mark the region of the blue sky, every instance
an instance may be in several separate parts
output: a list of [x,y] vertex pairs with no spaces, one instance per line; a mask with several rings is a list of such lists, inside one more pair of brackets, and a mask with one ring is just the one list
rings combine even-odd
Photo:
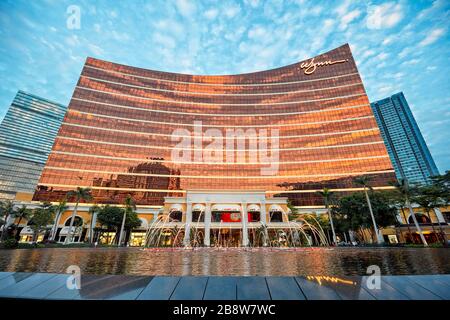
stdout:
[[[424,1],[303,1],[299,0],[197,1],[84,1],[38,0],[32,1],[0,0],[0,120],[4,115],[17,91],[21,89],[67,105],[86,57],[91,56],[124,64],[166,71],[201,74],[231,74],[255,71],[278,67],[311,57],[346,43],[350,43],[371,102],[400,91],[404,92],[440,171],[450,170],[450,0]],[[69,5],[76,5],[80,10],[80,29],[67,28]]]

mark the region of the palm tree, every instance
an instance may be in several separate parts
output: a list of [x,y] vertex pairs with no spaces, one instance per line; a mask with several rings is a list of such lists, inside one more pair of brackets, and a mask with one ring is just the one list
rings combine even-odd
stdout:
[[372,191],[372,187],[369,185],[370,179],[370,178],[366,176],[362,176],[354,179],[354,182],[358,185],[364,186],[363,187],[364,191],[369,210],[373,224],[374,229],[378,244],[382,244],[384,243],[383,239],[380,234],[375,219],[372,208],[371,203],[368,192],[368,189]]
[[318,193],[322,196],[324,201],[325,207],[327,211],[330,222],[331,228],[332,229],[333,241],[336,246],[337,242],[334,226],[332,217],[329,205],[331,198],[334,193],[329,190],[328,188],[324,188],[322,191],[318,191]]
[[89,212],[91,216],[90,222],[89,239],[89,243],[91,243],[93,242],[94,230],[94,226],[95,228],[97,214],[101,211],[101,207],[97,205],[92,205],[94,206],[90,207]]
[[33,212],[24,205],[23,205],[15,211],[14,216],[19,219],[16,225],[16,227],[15,238],[18,239],[19,233],[19,229],[22,219],[29,219],[32,213]]
[[136,208],[135,202],[131,196],[132,195],[128,195],[124,203],[125,204],[125,208],[122,221],[118,245],[119,247],[122,243],[122,241],[125,224],[127,214],[132,213]]
[[8,220],[10,216],[14,216],[15,212],[15,210],[14,206],[15,206],[14,202],[10,201],[11,200],[7,200],[3,202],[0,202],[0,216],[4,216],[4,223],[2,228],[2,232],[0,240],[2,241],[6,238],[8,225]]
[[[407,179],[399,179],[399,181],[393,184],[405,199],[405,205],[409,208],[410,214],[424,246],[428,246],[428,244],[417,221],[415,214],[414,214],[410,200],[411,197],[412,199],[412,193],[408,183]],[[410,221],[406,221],[407,224]]]
[[74,209],[72,213],[71,218],[68,235],[65,240],[66,244],[71,242],[73,234],[72,230],[79,203],[82,200],[88,201],[92,199],[91,190],[92,189],[88,188],[77,187],[77,189],[72,191],[67,192],[67,198],[69,198],[74,197],[76,203]]
[[[437,237],[439,242],[441,240],[440,237],[443,237],[443,241],[445,244],[446,240],[445,233],[442,228],[441,224],[438,219],[436,214],[436,210],[440,207],[445,205],[445,201],[440,197],[442,196],[441,191],[439,187],[435,185],[428,185],[419,187],[419,195],[415,196],[413,201],[423,208],[430,221],[433,232]],[[434,227],[434,224],[432,220],[430,215],[430,211],[434,211],[437,219],[440,230],[440,234],[437,233]]]
[[407,227],[409,236],[410,236],[412,243],[415,243],[414,236],[413,238],[412,233],[408,221],[407,223],[407,218],[404,210],[405,208],[405,200],[403,196],[397,191],[399,190],[396,190],[390,193],[391,199],[395,206],[399,208],[402,214],[402,215]]
[[55,213],[56,213],[53,227],[52,227],[50,239],[53,240],[55,240],[56,235],[58,228],[59,221],[61,217],[61,216],[68,208],[68,206],[66,204],[66,200],[63,200],[58,203],[58,204],[54,206]]

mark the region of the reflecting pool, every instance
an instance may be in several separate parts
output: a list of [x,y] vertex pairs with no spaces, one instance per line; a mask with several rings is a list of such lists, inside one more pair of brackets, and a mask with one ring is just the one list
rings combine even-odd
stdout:
[[221,249],[213,248],[179,249],[99,248],[68,248],[34,249],[0,250],[0,271],[43,272],[63,273],[69,265],[78,265],[84,274],[122,274],[145,275],[290,275],[335,275],[339,276],[366,275],[367,266],[378,265],[383,274],[450,274],[450,250],[443,248],[318,248],[254,248],[250,249],[234,248]]

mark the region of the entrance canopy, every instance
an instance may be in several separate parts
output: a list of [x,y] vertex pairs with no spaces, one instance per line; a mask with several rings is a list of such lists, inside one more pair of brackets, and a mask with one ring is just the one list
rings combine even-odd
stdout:
[[[72,227],[72,235],[76,236],[80,236],[81,234],[82,228],[78,227]],[[62,228],[59,234],[59,236],[67,236],[69,232],[70,229],[71,228],[66,226]]]
[[180,204],[175,204],[171,205],[171,206],[169,210],[169,212],[180,212],[184,211],[182,209],[182,205]]
[[196,204],[192,207],[192,211],[195,212],[204,212],[205,210],[205,206],[201,204]]
[[241,212],[241,207],[240,205],[232,204],[216,204],[211,207],[211,211],[220,212]]
[[247,207],[247,212],[260,212],[260,206],[255,204],[252,204]]
[[275,204],[274,204],[270,206],[269,211],[270,212],[284,212],[284,211],[279,205]]
[[31,235],[33,234],[33,230],[28,226],[25,227],[21,230],[20,235]]

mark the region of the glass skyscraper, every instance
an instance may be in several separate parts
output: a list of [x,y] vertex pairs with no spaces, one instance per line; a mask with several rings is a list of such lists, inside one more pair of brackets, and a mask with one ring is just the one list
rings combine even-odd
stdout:
[[166,196],[185,196],[189,191],[214,192],[232,191],[244,198],[251,192],[261,192],[269,198],[273,195],[290,198],[295,206],[322,205],[323,199],[316,191],[326,187],[338,193],[355,192],[354,177],[367,175],[373,178],[372,183],[375,189],[389,188],[389,181],[395,180],[395,175],[349,46],[345,45],[331,51],[301,62],[276,69],[238,75],[211,76],[178,74],[143,69],[91,58],[87,59],[54,145],[40,179],[34,200],[60,201],[68,191],[80,186],[92,188],[94,200],[98,203],[121,203],[130,194],[139,205],[163,206]]
[[438,170],[406,100],[402,92],[400,92],[389,97],[372,103],[371,104],[373,110],[392,162],[397,178],[405,178],[411,183],[425,183],[429,182],[429,177],[440,174]]
[[32,195],[36,186],[53,144],[66,110],[66,106],[42,98],[19,90],[0,126],[0,199],[14,199],[17,193],[23,193]]

